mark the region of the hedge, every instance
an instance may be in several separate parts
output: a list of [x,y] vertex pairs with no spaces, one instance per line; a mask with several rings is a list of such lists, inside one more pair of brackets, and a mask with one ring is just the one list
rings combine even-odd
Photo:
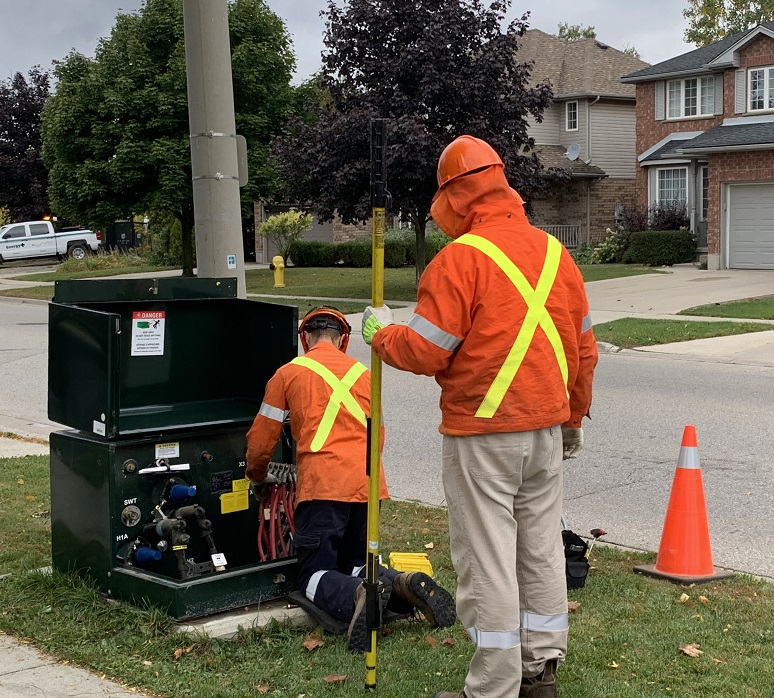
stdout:
[[[372,258],[371,240],[360,239],[339,243],[331,243],[319,241],[296,241],[290,244],[289,257],[295,267],[326,267],[339,265],[347,267],[365,268],[371,266]],[[406,265],[414,266],[416,258],[415,247],[415,237],[413,231],[390,230],[385,233],[384,263],[387,268],[399,268]],[[425,259],[427,264],[451,239],[439,232],[431,232],[426,235]]]
[[668,231],[654,230],[631,232],[629,239],[629,244],[623,258],[624,263],[634,263],[649,266],[671,266],[675,264],[695,261],[697,248],[693,233],[688,230],[674,230]]

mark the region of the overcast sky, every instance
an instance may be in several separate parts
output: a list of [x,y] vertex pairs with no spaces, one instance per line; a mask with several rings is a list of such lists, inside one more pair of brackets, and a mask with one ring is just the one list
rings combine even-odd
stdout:
[[[100,38],[109,36],[118,10],[135,11],[141,7],[143,0],[0,0],[0,80],[5,80],[18,71],[24,74],[35,64],[49,70],[52,60],[63,58],[73,49],[91,57]],[[688,3],[682,0],[514,0],[508,18],[514,18],[531,9],[530,27],[556,34],[558,22],[595,26],[599,40],[616,48],[634,46],[646,62],[657,63],[695,48],[684,43],[683,36],[686,24],[681,11]],[[283,19],[292,37],[297,58],[296,82],[301,82],[319,68],[323,25],[318,13],[328,4],[323,0],[266,0],[269,7]]]

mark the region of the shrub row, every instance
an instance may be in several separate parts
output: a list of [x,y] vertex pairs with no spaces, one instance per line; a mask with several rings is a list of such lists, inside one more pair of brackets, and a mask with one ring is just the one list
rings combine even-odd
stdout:
[[670,266],[694,261],[696,254],[696,243],[693,233],[688,230],[647,230],[649,231],[632,232],[629,237],[629,244],[623,256],[624,263],[633,263],[651,266]]
[[[340,265],[347,267],[370,267],[372,260],[371,241],[363,239],[337,243],[299,240],[290,244],[289,257],[295,267],[327,267]],[[413,231],[392,230],[385,233],[384,263],[387,268],[397,268],[407,265],[416,265],[415,238]],[[445,234],[433,231],[425,235],[425,262],[429,262],[450,240]]]

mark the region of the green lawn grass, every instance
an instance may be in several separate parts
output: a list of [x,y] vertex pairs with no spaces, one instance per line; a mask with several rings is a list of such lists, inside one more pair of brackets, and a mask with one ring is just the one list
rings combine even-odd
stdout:
[[25,281],[38,281],[53,282],[59,280],[80,279],[89,278],[106,277],[119,275],[163,271],[173,269],[176,267],[160,267],[144,264],[146,265],[115,267],[96,269],[80,269],[76,271],[60,271],[36,273],[10,277],[12,280]]
[[774,320],[774,295],[755,298],[699,306],[681,311],[679,315],[698,316],[704,316],[749,319],[759,319]]
[[624,318],[593,326],[596,340],[609,343],[622,348],[630,348],[707,338],[774,330],[774,326],[762,323],[715,321],[708,322],[630,318]]
[[54,285],[40,285],[36,286],[8,289],[0,291],[0,296],[8,297],[32,299],[43,300],[51,300],[54,294]]
[[[48,464],[45,456],[0,460],[0,573],[13,572],[0,580],[0,628],[62,658],[142,691],[167,698],[254,698],[257,694],[283,698],[330,696],[350,698],[364,694],[365,658],[346,651],[346,637],[274,624],[267,628],[242,631],[234,640],[218,640],[176,632],[173,621],[161,612],[104,599],[93,587],[72,576],[25,571],[48,563],[49,520],[40,514],[48,505]],[[570,653],[558,676],[561,698],[704,698],[717,697],[771,698],[774,684],[774,585],[744,577],[687,588],[633,574],[632,566],[653,561],[654,556],[597,545],[591,557],[592,567],[586,586],[568,595],[578,605],[570,615]],[[429,697],[439,690],[460,690],[473,648],[460,623],[449,629],[430,629],[426,624],[399,621],[380,636],[377,658],[378,695],[384,698]],[[453,591],[455,580],[451,566],[445,509],[408,502],[386,502],[381,515],[381,552],[386,556],[391,550],[428,552],[438,580]],[[311,632],[325,643],[312,652],[301,645]],[[696,644],[703,654],[691,658],[680,651],[680,644]],[[325,681],[334,676],[347,678],[337,682]]]

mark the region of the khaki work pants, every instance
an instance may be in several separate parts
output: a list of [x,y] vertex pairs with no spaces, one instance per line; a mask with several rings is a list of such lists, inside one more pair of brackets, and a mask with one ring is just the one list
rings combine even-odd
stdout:
[[517,698],[522,674],[529,677],[539,673],[548,659],[563,661],[566,654],[568,627],[565,563],[561,533],[563,487],[561,430],[559,426],[532,431],[443,438],[443,481],[448,509],[452,560],[458,577],[457,614],[476,646],[464,687],[467,698]]

